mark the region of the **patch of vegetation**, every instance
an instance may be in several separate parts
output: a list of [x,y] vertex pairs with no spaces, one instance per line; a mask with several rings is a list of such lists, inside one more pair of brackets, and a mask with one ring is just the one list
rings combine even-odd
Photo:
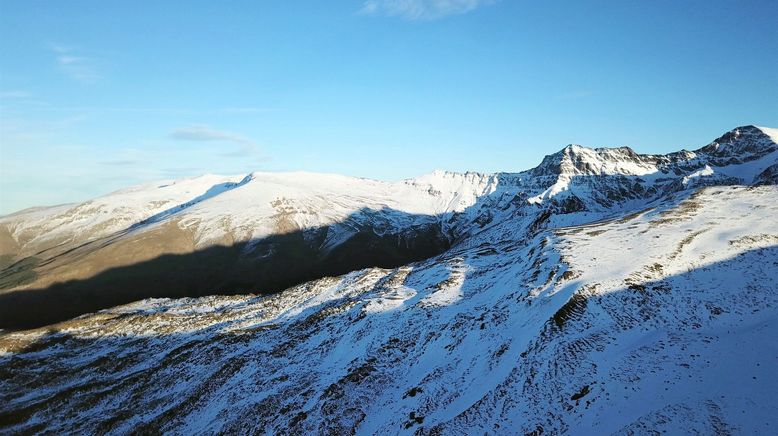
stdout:
[[422,388],[418,387],[414,387],[412,388],[404,394],[403,398],[412,397],[414,397],[419,393],[423,392]]
[[498,358],[502,356],[509,348],[509,345],[507,344],[502,344],[498,350],[494,353],[494,358]]
[[[173,298],[254,293],[268,295],[296,285],[325,277],[334,277],[367,267],[393,268],[440,254],[450,246],[439,223],[418,225],[398,232],[379,234],[370,226],[362,228],[348,240],[330,250],[325,247],[327,236],[333,229],[326,226],[314,229],[270,236],[259,240],[245,241],[226,246],[214,245],[192,252],[162,254],[154,258],[131,264],[107,268],[91,276],[58,282],[39,289],[27,289],[0,294],[0,329],[34,328],[69,319],[82,314],[151,297],[166,297]],[[0,272],[0,289],[11,288],[34,281],[38,277],[35,268],[42,262],[36,258],[27,258],[16,262],[4,256],[0,264],[5,266]],[[335,315],[344,307],[325,312],[321,316]],[[189,237],[183,234],[170,236],[171,240]],[[100,258],[100,253],[90,253],[93,259]]]
[[674,259],[681,255],[684,248],[688,245],[698,236],[704,233],[710,229],[704,227],[703,229],[695,231],[686,236],[683,240],[682,239],[674,252],[670,255],[670,259]]
[[297,426],[300,423],[307,418],[307,413],[303,411],[301,411],[293,417],[290,421],[290,426],[293,427]]
[[542,426],[538,425],[537,425],[535,429],[536,430],[530,431],[532,432],[525,433],[525,436],[539,436],[543,434],[544,433],[544,429]]
[[704,190],[700,189],[678,204],[675,208],[663,211],[659,214],[658,218],[649,222],[649,228],[654,228],[666,224],[672,224],[684,221],[690,219],[696,211],[700,209],[702,205],[699,199]]
[[571,400],[575,401],[585,396],[590,392],[590,388],[589,385],[585,385],[580,391],[571,396]]
[[645,285],[633,283],[632,283],[628,285],[628,289],[638,292],[645,292],[646,288]]
[[577,272],[572,270],[567,269],[561,276],[561,281],[565,281],[573,279],[581,275]]
[[737,246],[741,247],[751,247],[761,243],[769,244],[770,245],[778,243],[778,235],[764,234],[760,234],[756,235],[749,235],[745,236],[729,241],[729,245]]
[[646,213],[652,210],[654,208],[649,208],[647,209],[641,210],[627,215],[615,221],[615,223],[620,224],[622,224],[630,221],[637,218],[645,213]]
[[34,269],[39,265],[41,260],[34,256],[15,261],[13,255],[2,255],[0,258],[0,289],[8,289],[32,282],[39,276]]
[[8,267],[12,265],[13,265],[15,257],[14,255],[6,254],[4,255],[0,255],[0,271],[4,270]]
[[407,429],[411,428],[414,425],[418,424],[422,424],[424,421],[424,417],[416,414],[416,412],[410,412],[409,415],[409,421],[406,422],[404,426]]
[[579,317],[585,312],[587,305],[587,298],[579,293],[575,293],[552,317],[556,326],[560,329],[564,328],[565,323],[571,320]]

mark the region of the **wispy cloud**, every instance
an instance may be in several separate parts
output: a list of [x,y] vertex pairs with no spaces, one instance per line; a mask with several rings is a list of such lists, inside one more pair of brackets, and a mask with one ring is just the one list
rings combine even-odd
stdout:
[[481,6],[491,4],[498,0],[366,0],[363,4],[360,13],[368,15],[381,15],[395,17],[400,17],[407,20],[432,20],[444,17],[450,15],[462,14],[467,13]]
[[102,78],[95,66],[95,59],[82,55],[78,49],[74,47],[57,44],[50,44],[50,49],[55,55],[56,62],[58,67],[61,72],[70,78],[81,83],[89,84],[97,81]]
[[18,99],[27,98],[31,96],[29,92],[18,90],[10,90],[8,91],[4,91],[0,92],[0,98],[9,99]]
[[230,142],[240,144],[249,144],[253,143],[249,139],[234,133],[216,130],[206,125],[191,125],[185,127],[179,128],[171,132],[169,136],[173,139],[187,141],[213,141]]
[[258,148],[254,142],[244,136],[230,132],[216,130],[206,125],[190,125],[173,131],[168,135],[172,139],[183,141],[208,142],[219,142],[236,144],[240,146],[238,149],[228,151],[221,153],[221,156],[228,157],[245,157],[257,154]]

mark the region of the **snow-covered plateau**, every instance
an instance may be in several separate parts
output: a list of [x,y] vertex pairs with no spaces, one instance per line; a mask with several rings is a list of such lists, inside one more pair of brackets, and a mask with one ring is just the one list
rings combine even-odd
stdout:
[[311,173],[255,173],[233,177],[209,176],[137,186],[80,204],[31,209],[0,218],[0,329],[0,380],[0,433],[355,434],[777,434],[778,425],[778,130],[744,125],[699,149],[662,155],[641,155],[628,148],[594,149],[573,145],[546,157],[539,166],[525,172],[489,174],[440,172],[395,183]]

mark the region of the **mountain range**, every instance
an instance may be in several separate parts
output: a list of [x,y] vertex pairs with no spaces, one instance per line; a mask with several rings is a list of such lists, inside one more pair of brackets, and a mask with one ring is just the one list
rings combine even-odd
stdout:
[[0,432],[307,433],[521,434],[774,433],[778,427],[778,379],[778,222],[778,129],[743,125],[697,150],[658,155],[639,154],[629,148],[589,148],[573,144],[543,159],[538,167],[522,172],[488,174],[439,172],[395,183],[313,173],[254,173],[230,177],[213,175],[134,186],[84,203],[29,209],[0,218],[0,329],[0,403]]

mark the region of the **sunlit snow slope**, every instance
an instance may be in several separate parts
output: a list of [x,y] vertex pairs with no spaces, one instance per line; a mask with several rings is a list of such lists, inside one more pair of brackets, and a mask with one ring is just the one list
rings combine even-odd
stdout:
[[[505,434],[714,433],[771,434],[778,428],[778,378],[778,220],[776,131],[743,126],[698,151],[661,156],[637,155],[629,149],[588,149],[574,145],[546,158],[538,168],[522,173],[485,176],[441,173],[393,186],[413,190],[420,186],[442,201],[391,206],[395,211],[418,206],[414,213],[439,222],[451,246],[435,256],[393,268],[368,268],[307,282],[274,295],[142,300],[40,329],[0,333],[0,431],[213,433],[220,432],[367,434]],[[224,192],[171,215],[196,213]],[[171,219],[165,214],[134,228],[131,232]],[[254,182],[237,180],[234,195]],[[439,180],[455,180],[456,187],[435,187]],[[384,204],[365,195],[361,204]]]

